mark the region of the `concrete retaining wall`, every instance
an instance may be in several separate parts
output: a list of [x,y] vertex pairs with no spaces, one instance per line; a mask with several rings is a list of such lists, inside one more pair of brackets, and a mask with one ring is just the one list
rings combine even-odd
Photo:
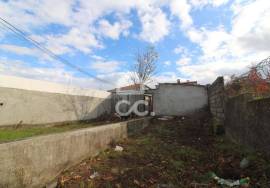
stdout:
[[7,76],[0,76],[0,126],[5,126],[23,124],[29,125],[54,123],[93,119],[98,117],[103,114],[107,113],[111,113],[111,102],[110,93],[103,91],[96,90],[82,89],[64,85],[41,81],[22,78]]
[[225,119],[225,126],[226,134],[235,141],[248,147],[256,150],[260,150],[270,156],[270,136],[269,138],[270,132],[270,98],[268,98],[257,100],[253,100],[252,95],[250,94],[245,94],[233,98],[229,98],[226,104]]
[[153,91],[153,111],[154,111],[156,115],[184,115],[190,113],[192,113],[203,108],[208,105],[208,100],[207,91],[206,87],[198,85],[198,86],[194,85],[194,86],[171,84],[173,85],[167,84],[160,84],[157,89]]
[[124,138],[133,133],[140,130],[148,125],[150,118],[141,119],[118,123],[92,128],[78,130],[70,132],[36,137],[20,141],[11,142],[11,143],[0,144],[0,187],[16,188],[31,187],[41,187],[52,180],[62,171],[78,163],[85,158],[93,156],[108,147],[108,144],[113,140],[118,140]]

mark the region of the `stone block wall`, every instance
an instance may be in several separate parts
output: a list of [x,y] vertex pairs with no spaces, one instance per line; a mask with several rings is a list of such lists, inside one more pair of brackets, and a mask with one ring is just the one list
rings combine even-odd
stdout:
[[224,86],[224,78],[222,77],[218,77],[212,84],[208,86],[208,94],[209,106],[212,117],[215,125],[221,128],[224,127],[225,111],[225,102],[226,96]]

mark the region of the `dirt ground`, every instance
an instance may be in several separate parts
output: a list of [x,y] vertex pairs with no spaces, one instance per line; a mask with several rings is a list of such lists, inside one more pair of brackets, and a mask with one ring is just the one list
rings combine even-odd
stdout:
[[[261,187],[270,188],[270,164],[262,154],[249,151],[238,145],[232,143],[223,136],[215,136],[211,133],[208,119],[201,119],[194,117],[190,118],[186,117],[179,117],[171,120],[162,120],[154,119],[149,127],[148,127],[140,133],[120,142],[111,144],[111,148],[101,153],[97,156],[84,161],[78,165],[64,172],[59,176],[58,187],[73,188],[104,188],[131,188],[135,187],[146,188],[187,188],[192,187],[196,188],[207,187],[219,187],[218,183],[210,176],[211,172],[215,172],[220,177],[235,180],[246,177],[250,177],[250,183],[247,187]],[[249,162],[248,167],[241,169],[239,164],[243,158],[247,158]],[[116,145],[123,147],[124,151],[114,151]]]

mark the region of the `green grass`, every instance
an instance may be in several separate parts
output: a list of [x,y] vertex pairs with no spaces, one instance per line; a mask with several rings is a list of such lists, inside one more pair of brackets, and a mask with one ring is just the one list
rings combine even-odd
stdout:
[[22,139],[39,135],[45,135],[50,134],[63,132],[76,129],[92,127],[93,126],[95,126],[91,124],[72,124],[70,125],[66,125],[50,127],[32,127],[16,128],[18,129],[12,128],[6,128],[0,129],[0,143],[8,142]]
[[191,147],[187,146],[180,148],[175,151],[175,153],[177,156],[181,156],[183,158],[188,159],[195,158],[199,158],[201,154],[201,152]]

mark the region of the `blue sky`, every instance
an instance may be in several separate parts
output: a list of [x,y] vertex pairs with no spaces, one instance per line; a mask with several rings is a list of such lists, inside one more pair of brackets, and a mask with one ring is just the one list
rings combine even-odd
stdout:
[[91,88],[106,89],[129,84],[130,67],[134,61],[135,53],[139,50],[143,50],[150,45],[154,45],[159,54],[157,74],[152,78],[151,86],[159,82],[174,82],[178,79],[185,80],[196,80],[200,83],[205,84],[214,81],[216,77],[221,75],[227,78],[233,74],[239,74],[247,70],[249,66],[269,56],[270,48],[269,44],[270,38],[270,1],[266,0],[152,0],[101,0],[97,1],[91,0],[67,0],[57,1],[57,6],[54,0],[40,0],[10,1],[0,1],[0,16],[24,31],[27,35],[55,53],[82,68],[90,74],[101,79],[110,81],[110,84],[103,83],[85,75],[59,62],[38,50],[30,43],[19,38],[0,24],[0,74],[18,76],[81,86]]

